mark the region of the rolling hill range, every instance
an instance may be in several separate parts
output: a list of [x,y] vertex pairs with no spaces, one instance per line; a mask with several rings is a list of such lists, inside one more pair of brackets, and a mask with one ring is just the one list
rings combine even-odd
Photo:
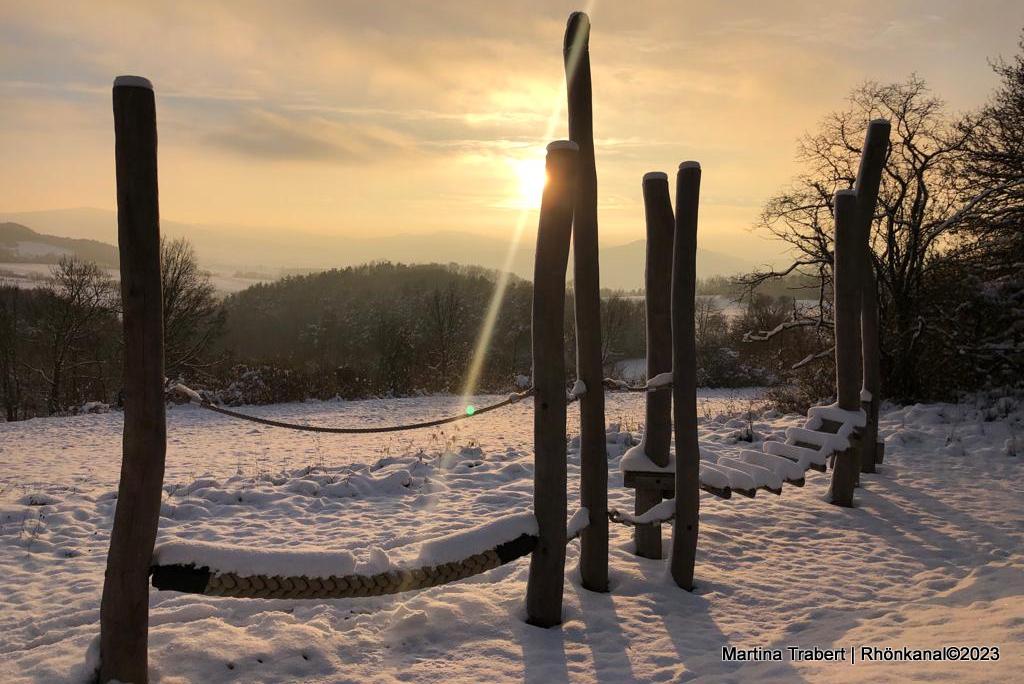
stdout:
[[[280,230],[256,230],[247,227],[198,225],[163,220],[162,233],[172,237],[185,236],[193,243],[205,267],[223,273],[240,272],[262,274],[264,278],[273,278],[285,272],[318,270],[384,260],[405,263],[454,263],[502,269],[509,255],[509,244],[504,240],[477,234],[451,231],[426,234],[405,234],[386,236],[335,236]],[[0,220],[13,221],[46,234],[46,240],[65,240],[61,243],[46,243],[72,250],[85,249],[87,245],[108,260],[112,253],[116,265],[116,213],[94,208],[1,214]],[[614,289],[634,289],[643,287],[645,256],[645,240],[638,240],[624,244],[601,246],[601,286]],[[730,275],[751,270],[754,264],[728,254],[699,249],[697,260],[698,276]],[[520,277],[532,279],[534,253],[532,239],[526,238],[512,252],[510,270]]]
[[39,233],[24,225],[12,222],[0,223],[0,262],[19,263],[55,263],[65,256],[77,256],[105,267],[117,267],[119,259],[116,246],[93,239],[61,237],[54,235]]

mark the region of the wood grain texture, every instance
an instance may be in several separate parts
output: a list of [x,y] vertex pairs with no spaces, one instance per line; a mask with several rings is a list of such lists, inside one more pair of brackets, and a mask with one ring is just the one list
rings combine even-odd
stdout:
[[114,679],[142,684],[148,681],[147,660],[149,588],[148,577],[158,523],[164,471],[166,443],[161,282],[157,170],[157,138],[154,92],[141,86],[116,86],[113,90],[119,249],[124,341],[124,417],[122,465],[101,604],[101,682]]
[[550,627],[561,623],[565,558],[567,505],[566,378],[564,339],[565,282],[575,194],[577,152],[572,149],[563,147],[548,150],[546,167],[549,179],[542,198],[536,250],[532,317],[533,373],[535,391],[534,436],[535,446],[534,507],[539,529],[538,544],[531,557],[526,600],[528,622],[541,627]]
[[588,389],[580,399],[580,489],[581,505],[589,509],[591,522],[580,536],[581,551],[579,565],[582,586],[592,591],[605,592],[608,588],[607,456],[605,430],[605,400],[602,381],[604,377],[602,350],[600,285],[598,248],[597,180],[594,148],[592,91],[589,52],[590,21],[585,13],[575,12],[570,15],[564,36],[563,50],[567,80],[569,138],[578,145],[577,186],[573,223],[574,287],[577,375]]
[[671,573],[676,584],[683,589],[692,590],[697,543],[700,493],[696,397],[696,360],[694,315],[695,295],[696,240],[701,168],[693,162],[683,162],[677,174],[677,200],[673,246],[672,295],[671,301],[673,366],[673,410],[676,462],[675,514],[671,563]]

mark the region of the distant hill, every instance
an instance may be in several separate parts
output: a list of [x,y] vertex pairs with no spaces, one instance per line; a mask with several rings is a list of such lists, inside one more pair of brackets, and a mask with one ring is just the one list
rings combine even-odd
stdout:
[[[171,237],[185,236],[194,244],[204,268],[225,273],[248,272],[274,273],[309,272],[379,261],[410,264],[449,263],[480,266],[491,269],[503,269],[509,256],[508,239],[458,231],[361,237],[326,235],[279,229],[256,229],[247,227],[195,225],[163,220],[161,224],[162,234]],[[46,232],[116,242],[116,213],[95,209],[66,209],[1,215],[0,220],[16,221]],[[630,290],[644,287],[645,240],[637,240],[621,245],[602,245],[600,253],[602,288]],[[698,249],[697,274],[700,278],[749,272],[755,268],[752,263],[728,254]],[[509,270],[517,276],[533,280],[534,240],[525,238],[512,253]]]
[[91,239],[78,239],[39,233],[22,224],[10,222],[0,223],[0,262],[27,263],[57,263],[62,257],[75,256],[88,261],[92,261],[104,267],[117,267],[119,262],[118,249],[113,245]]
[[[638,240],[621,246],[602,247],[600,253],[601,284],[602,288],[629,290],[643,288],[646,258],[646,240]],[[723,253],[698,248],[696,259],[697,277],[702,279],[717,276],[729,276],[753,271],[755,267],[751,262]]]

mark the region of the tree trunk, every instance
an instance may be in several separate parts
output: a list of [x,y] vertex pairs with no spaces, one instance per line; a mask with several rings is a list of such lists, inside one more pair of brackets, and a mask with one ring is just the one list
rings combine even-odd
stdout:
[[539,541],[531,557],[526,599],[528,623],[543,627],[560,625],[564,579],[567,507],[566,380],[564,339],[565,282],[576,182],[577,145],[566,140],[549,144],[546,165],[549,179],[542,198],[536,250],[533,302],[533,346],[535,467],[534,480],[534,508],[539,530]]
[[590,522],[580,536],[581,551],[579,564],[582,585],[591,591],[605,592],[608,588],[607,462],[603,377],[597,207],[597,181],[594,152],[591,77],[589,55],[590,21],[585,13],[575,12],[570,15],[564,37],[564,56],[568,95],[568,125],[570,139],[578,145],[577,186],[573,221],[574,295],[577,360],[577,377],[586,385],[587,391],[580,399],[580,418],[581,504],[588,509]]
[[699,501],[700,492],[696,405],[696,356],[694,318],[695,290],[696,240],[701,170],[698,162],[682,162],[677,177],[677,200],[673,249],[672,294],[671,304],[673,363],[673,404],[676,457],[675,488],[675,513],[671,567],[671,573],[676,584],[683,589],[692,590],[698,535]]
[[113,90],[121,286],[123,306],[125,400],[122,466],[101,605],[101,681],[117,680],[142,684],[148,681],[147,649],[148,639],[148,577],[157,530],[165,461],[166,431],[163,386],[163,344],[157,175],[157,141],[154,92],[145,79],[118,77]]

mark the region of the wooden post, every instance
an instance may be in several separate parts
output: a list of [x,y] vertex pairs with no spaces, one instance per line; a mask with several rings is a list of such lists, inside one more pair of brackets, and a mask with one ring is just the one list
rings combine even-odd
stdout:
[[590,21],[585,13],[575,12],[570,15],[564,36],[563,50],[567,84],[569,137],[579,148],[577,167],[577,190],[573,221],[574,288],[576,340],[577,376],[586,385],[586,392],[580,399],[580,417],[581,505],[588,509],[590,522],[581,535],[580,571],[582,587],[602,593],[608,590],[608,571],[607,464],[601,323],[597,207],[597,184],[593,135],[591,77],[589,55]]
[[[672,370],[672,343],[671,294],[674,218],[669,191],[667,173],[651,172],[644,176],[642,184],[646,223],[645,307],[646,313],[646,372],[648,379]],[[646,411],[643,441],[644,452],[655,465],[662,467],[668,466],[671,437],[671,393],[667,391],[649,392],[646,396]],[[634,527],[634,534],[637,556],[657,559],[662,558],[661,527],[656,525]],[[638,487],[635,497],[635,512],[640,515],[662,500],[661,489],[642,489]]]
[[700,491],[696,404],[695,292],[696,240],[701,170],[699,163],[688,160],[680,165],[677,176],[675,231],[673,246],[672,295],[671,304],[672,330],[673,410],[676,460],[675,483],[675,513],[671,567],[672,577],[679,587],[692,591],[698,534],[699,501]]
[[548,181],[543,194],[539,220],[535,264],[532,319],[533,375],[535,394],[534,436],[535,442],[534,506],[539,530],[539,542],[531,556],[526,601],[529,624],[548,627],[560,624],[564,577],[567,512],[566,373],[564,351],[565,282],[576,185],[577,145],[568,141],[555,141],[548,146],[546,165]]
[[861,325],[863,352],[863,387],[870,395],[870,400],[861,402],[866,414],[866,424],[863,432],[860,460],[860,470],[864,473],[873,473],[878,459],[878,422],[881,387],[878,294],[871,243],[871,232],[881,179],[886,161],[891,127],[887,120],[877,119],[870,122],[867,130],[855,187],[857,194],[857,219],[861,227],[864,250],[863,265],[864,269]]
[[[667,174],[655,172],[644,175],[643,188],[647,235],[645,279],[647,378],[673,370],[671,301],[673,262],[673,236],[675,220],[670,199]],[[668,466],[671,436],[671,392],[661,391],[647,393],[644,441],[647,456],[656,466]]]
[[166,450],[161,279],[160,271],[157,166],[157,139],[154,91],[146,78],[121,76],[114,81],[113,94],[119,246],[124,345],[124,415],[122,467],[100,609],[100,681],[117,680],[142,684],[148,681],[147,648],[148,637],[149,573],[158,524]]
[[[863,289],[862,282],[864,271],[861,262],[864,253],[857,216],[857,193],[851,189],[836,192],[834,198],[835,233],[834,244],[834,326],[837,402],[840,409],[854,412],[860,409],[860,389],[862,378],[860,328],[860,312]],[[828,499],[834,504],[846,507],[853,506],[853,495],[860,468],[859,438],[851,437],[851,448],[836,453]]]

